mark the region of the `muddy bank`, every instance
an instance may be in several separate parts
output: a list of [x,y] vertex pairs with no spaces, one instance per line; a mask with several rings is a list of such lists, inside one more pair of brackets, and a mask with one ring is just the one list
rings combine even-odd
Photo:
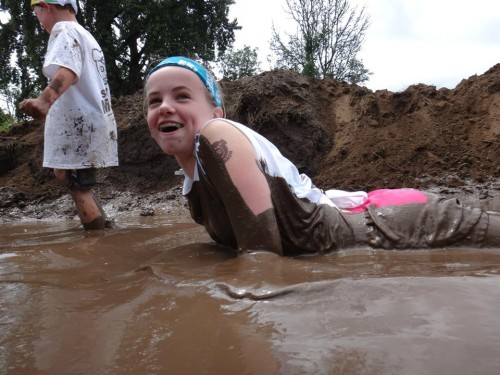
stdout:
[[[430,190],[449,195],[473,196],[493,202],[500,200],[500,63],[483,74],[465,79],[454,89],[437,89],[433,86],[416,84],[399,93],[385,90],[372,91],[362,87],[332,80],[313,80],[289,71],[273,71],[232,82],[224,80],[221,84],[225,93],[227,117],[247,124],[274,142],[286,156],[290,159],[320,187],[348,190],[369,190],[377,188],[412,187]],[[175,172],[179,169],[174,159],[163,154],[150,138],[143,114],[142,92],[133,95],[114,99],[113,106],[118,121],[120,166],[103,170],[99,173],[99,192],[106,209],[119,213],[126,212],[147,215],[158,209],[183,209],[184,201],[179,199],[181,179]],[[27,121],[14,126],[8,133],[0,133],[0,220],[12,220],[23,217],[28,218],[69,217],[75,214],[71,205],[66,203],[67,193],[53,179],[51,171],[41,167],[43,144],[43,122]]]

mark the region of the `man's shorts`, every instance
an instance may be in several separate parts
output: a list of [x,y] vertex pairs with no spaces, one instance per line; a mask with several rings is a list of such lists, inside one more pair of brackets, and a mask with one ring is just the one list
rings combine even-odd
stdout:
[[87,190],[92,188],[96,185],[97,181],[96,182],[97,168],[89,168],[85,169],[68,170],[67,175],[68,187],[70,188],[74,186],[82,190]]

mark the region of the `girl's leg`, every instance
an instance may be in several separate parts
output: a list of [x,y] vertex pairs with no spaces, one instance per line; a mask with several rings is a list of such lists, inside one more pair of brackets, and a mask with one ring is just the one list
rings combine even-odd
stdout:
[[407,204],[381,207],[367,206],[367,224],[375,229],[370,233],[370,244],[374,247],[392,249],[427,248],[440,248],[448,246],[457,246],[480,247],[493,244],[500,225],[498,218],[480,209],[464,205],[459,199],[448,199],[427,192],[428,203]]

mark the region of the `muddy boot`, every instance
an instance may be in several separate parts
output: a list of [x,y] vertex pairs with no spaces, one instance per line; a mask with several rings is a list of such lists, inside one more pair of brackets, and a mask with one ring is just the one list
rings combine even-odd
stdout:
[[104,225],[106,229],[114,229],[116,228],[116,224],[114,220],[114,219],[105,218],[105,221]]
[[112,221],[108,220],[101,204],[94,191],[92,191],[92,197],[95,204],[99,211],[100,211],[101,215],[90,222],[86,223],[82,223],[83,226],[85,230],[103,230],[107,228],[111,228],[114,226],[113,225]]
[[101,216],[88,223],[82,223],[83,227],[86,231],[91,230],[104,230],[105,228],[105,218]]
[[94,191],[92,191],[92,195],[95,203],[101,213],[103,218],[104,218],[104,227],[107,229],[111,229],[116,227],[115,223],[113,219],[108,219],[102,206]]
[[488,219],[489,217],[488,227],[484,241],[483,245],[486,247],[500,247],[500,213],[496,212],[488,211]]

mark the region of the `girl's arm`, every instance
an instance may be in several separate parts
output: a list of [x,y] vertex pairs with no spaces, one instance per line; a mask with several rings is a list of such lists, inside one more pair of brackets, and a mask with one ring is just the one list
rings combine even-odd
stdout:
[[223,121],[214,121],[205,126],[201,133],[199,154],[205,171],[224,203],[237,239],[239,251],[265,250],[284,255],[279,232],[273,207],[269,185],[257,159],[251,143],[243,133],[233,126]]

